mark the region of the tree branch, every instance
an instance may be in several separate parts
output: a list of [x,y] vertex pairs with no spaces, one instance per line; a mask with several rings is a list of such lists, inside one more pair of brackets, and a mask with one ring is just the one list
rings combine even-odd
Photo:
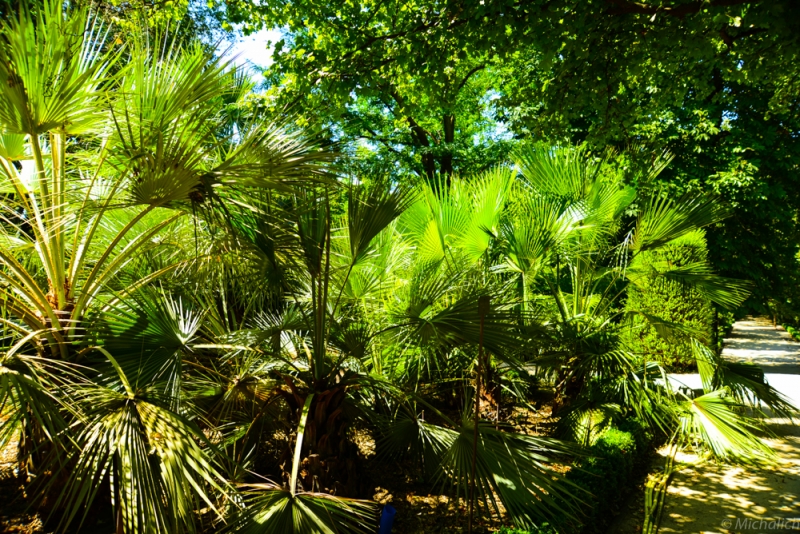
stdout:
[[458,85],[456,90],[456,94],[460,92],[471,76],[478,72],[478,71],[482,70],[486,68],[486,64],[480,64],[469,71],[463,79]]
[[372,129],[366,126],[363,126],[366,132],[367,132],[371,135],[360,135],[359,138],[368,140],[373,141],[377,141],[384,145],[387,149],[394,153],[398,155],[402,155],[400,151],[399,151],[391,145],[391,141],[387,138],[379,135]]
[[[412,116],[404,112],[403,114],[410,127],[420,146],[429,147],[430,145],[428,138],[431,137],[430,133],[420,126]],[[404,103],[402,98],[395,90],[391,90],[389,93],[399,106],[401,111],[405,108]]]
[[720,31],[720,36],[723,41],[726,45],[729,50],[735,41],[746,37],[752,35],[768,31],[764,28],[752,28],[739,32],[734,35],[730,35],[728,31],[732,26],[725,26]]

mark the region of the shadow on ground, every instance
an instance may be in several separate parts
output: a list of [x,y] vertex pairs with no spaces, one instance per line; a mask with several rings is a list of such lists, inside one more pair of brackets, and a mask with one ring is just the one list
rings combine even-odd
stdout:
[[[786,420],[769,419],[769,428],[776,436],[766,440],[777,454],[775,464],[771,466],[734,466],[709,462],[699,463],[699,458],[691,454],[677,458],[688,465],[675,474],[667,497],[659,532],[663,534],[743,534],[800,532],[800,427]],[[800,406],[800,344],[781,328],[774,328],[769,320],[749,319],[735,324],[731,337],[726,339],[723,357],[728,360],[752,362],[762,367],[770,384],[783,394],[796,406]],[[628,505],[628,512],[609,530],[609,534],[635,534],[641,532],[643,519],[643,492],[641,487],[639,493]],[[671,375],[670,377],[691,389],[702,387],[699,374]],[[653,470],[662,468],[662,460],[653,463]]]
[[[707,462],[696,466],[688,467],[677,473],[670,488],[662,520],[660,532],[664,534],[672,533],[795,532],[800,531],[800,427],[775,420],[771,428],[781,439],[768,440],[778,456],[776,466],[766,467],[718,465]],[[698,458],[686,457],[682,460],[690,463]],[[784,525],[769,522],[781,520],[788,522]]]

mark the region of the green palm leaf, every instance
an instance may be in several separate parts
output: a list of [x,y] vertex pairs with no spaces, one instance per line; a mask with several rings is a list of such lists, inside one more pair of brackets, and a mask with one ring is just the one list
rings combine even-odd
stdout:
[[[572,509],[570,503],[581,497],[579,489],[571,486],[547,466],[554,454],[574,454],[580,452],[578,447],[557,440],[500,431],[482,423],[479,428],[475,482],[476,494],[487,510],[500,514],[500,504],[518,526],[534,526],[553,519],[561,514],[571,515]],[[467,499],[469,495],[473,447],[473,434],[472,422],[466,419],[459,428],[451,429],[407,417],[404,424],[389,427],[387,436],[382,442],[390,453],[397,454],[409,449],[417,452],[427,465],[436,466],[436,477],[443,486],[452,488],[457,496]]]
[[184,531],[192,532],[196,530],[195,510],[202,504],[219,514],[214,493],[223,497],[231,490],[207,453],[213,450],[201,430],[180,415],[166,408],[175,402],[162,394],[150,394],[145,390],[134,391],[121,368],[107,352],[102,350],[118,373],[124,392],[91,383],[75,385],[71,390],[85,410],[82,429],[76,437],[77,449],[66,473],[67,481],[57,498],[57,506],[63,506],[66,511],[60,524],[64,527],[77,519],[83,521],[103,484],[110,483],[117,520],[125,532],[148,533]]
[[684,415],[681,428],[682,434],[710,449],[717,458],[726,460],[746,463],[755,460],[771,460],[774,456],[773,452],[755,433],[763,430],[762,426],[741,413],[742,405],[731,396],[728,389],[719,389],[685,402],[681,406]]
[[8,132],[35,136],[57,128],[72,134],[82,133],[95,127],[102,116],[98,108],[99,101],[97,89],[103,81],[115,54],[104,52],[105,32],[99,19],[89,17],[86,9],[67,10],[62,2],[45,0],[33,15],[24,1],[16,16],[9,17],[2,30],[3,45],[0,50],[0,122]]
[[289,491],[270,484],[252,484],[246,486],[246,507],[231,524],[229,531],[246,534],[368,534],[375,531],[377,521],[375,506],[373,502],[342,498],[326,494],[301,492],[294,495]]
[[782,394],[767,383],[763,369],[753,364],[742,362],[727,361],[696,340],[692,340],[692,348],[705,392],[709,393],[722,388],[727,388],[738,403],[746,404],[757,410],[763,405],[770,409],[775,415],[790,419],[797,414],[797,408]]
[[84,341],[86,347],[102,346],[106,351],[112,353],[127,377],[132,380],[134,389],[158,384],[168,392],[176,392],[180,384],[183,354],[191,351],[190,346],[201,324],[202,315],[185,306],[180,298],[174,299],[164,293],[145,288],[97,314],[87,326],[89,334]]
[[682,237],[698,229],[720,221],[729,216],[731,211],[716,198],[690,195],[676,199],[666,194],[655,194],[640,215],[630,246],[633,251],[642,251],[656,248]]

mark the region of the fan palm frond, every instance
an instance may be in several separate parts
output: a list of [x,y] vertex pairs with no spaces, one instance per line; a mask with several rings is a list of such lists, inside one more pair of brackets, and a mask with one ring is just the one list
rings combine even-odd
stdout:
[[[475,482],[478,497],[487,509],[499,512],[501,503],[516,525],[533,526],[554,518],[560,513],[570,515],[573,511],[570,504],[585,497],[577,487],[573,487],[547,466],[554,454],[579,454],[581,448],[556,440],[500,431],[483,424],[479,426]],[[472,420],[466,420],[454,429],[427,423],[415,418],[404,418],[404,424],[390,426],[388,435],[382,442],[390,453],[396,454],[408,450],[416,451],[426,465],[434,466],[439,482],[452,489],[457,497],[468,499],[473,451],[473,433]]]
[[731,211],[716,198],[693,195],[689,195],[676,199],[664,193],[654,195],[640,215],[630,246],[633,251],[642,251],[659,247],[669,242],[680,238],[691,232],[722,220],[730,215]]
[[273,484],[266,483],[245,485],[246,506],[242,513],[232,522],[229,531],[248,534],[368,534],[374,531],[374,524],[376,520],[376,510],[373,502],[342,498],[327,494],[302,492],[294,494]]
[[681,431],[685,437],[707,448],[719,459],[738,462],[769,461],[774,458],[774,451],[755,434],[763,431],[763,426],[743,414],[741,409],[743,406],[734,399],[727,388],[722,388],[682,403],[681,408],[683,413]]
[[192,532],[196,530],[195,512],[202,503],[221,517],[221,513],[215,503],[218,497],[226,496],[231,490],[208,454],[213,448],[199,428],[167,407],[175,402],[160,392],[148,393],[146,388],[134,390],[123,370],[106,350],[99,348],[118,375],[121,390],[87,382],[73,385],[72,392],[83,406],[82,429],[76,437],[77,449],[66,473],[67,481],[58,494],[57,505],[64,507],[65,513],[61,522],[62,528],[76,520],[82,522],[104,485],[109,483],[118,522],[125,532],[156,532],[182,530]]

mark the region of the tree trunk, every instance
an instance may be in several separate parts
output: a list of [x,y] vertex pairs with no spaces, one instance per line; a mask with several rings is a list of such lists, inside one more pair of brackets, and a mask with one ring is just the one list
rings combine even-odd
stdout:
[[453,159],[452,144],[454,143],[455,131],[455,116],[452,114],[446,114],[443,119],[444,144],[445,144],[443,153],[441,157],[441,173],[446,178],[448,187],[449,187],[452,174],[453,174]]
[[[303,491],[323,492],[344,497],[364,497],[362,490],[369,484],[363,476],[359,476],[359,466],[361,459],[358,448],[347,439],[347,422],[343,416],[343,407],[347,394],[347,389],[343,386],[334,386],[329,389],[315,394],[306,423],[303,445],[303,458],[300,465],[299,481]],[[295,401],[289,403],[298,418],[302,404]],[[291,446],[285,458],[291,458],[293,449]],[[283,476],[288,480],[288,471]]]

